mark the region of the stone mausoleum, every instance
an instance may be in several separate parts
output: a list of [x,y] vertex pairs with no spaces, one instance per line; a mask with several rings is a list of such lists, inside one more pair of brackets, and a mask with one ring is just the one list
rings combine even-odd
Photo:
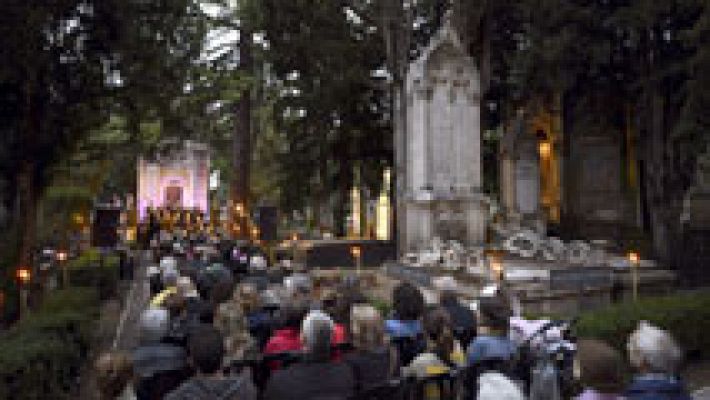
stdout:
[[148,157],[139,156],[137,168],[138,195],[137,200],[139,221],[146,219],[148,209],[194,210],[203,212],[205,216],[209,217],[209,203],[208,199],[209,185],[210,158],[208,147],[204,144],[191,141],[168,140],[160,143],[156,152]]
[[406,80],[406,108],[407,120],[403,140],[399,142],[404,171],[398,171],[398,220],[400,254],[427,248],[435,237],[445,240],[454,240],[468,246],[480,244],[485,240],[485,218],[482,191],[480,116],[481,90],[479,72],[474,61],[467,53],[447,16],[442,28],[437,32],[419,58],[409,65]]

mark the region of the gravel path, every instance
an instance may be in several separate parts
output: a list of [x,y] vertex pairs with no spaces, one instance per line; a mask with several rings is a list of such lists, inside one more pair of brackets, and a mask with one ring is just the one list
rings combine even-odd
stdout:
[[101,305],[100,319],[97,323],[94,348],[82,371],[78,389],[75,397],[84,400],[99,399],[93,367],[94,360],[103,352],[116,350],[126,352],[132,351],[138,345],[138,325],[140,314],[148,304],[150,295],[146,272],[149,261],[145,254],[140,254],[134,273],[134,280],[128,284],[128,288],[121,291],[123,298],[110,300]]
[[146,272],[147,266],[151,261],[144,252],[141,256],[139,264],[135,272],[134,279],[123,302],[124,306],[121,312],[116,328],[112,345],[112,349],[123,351],[131,351],[138,345],[138,325],[141,312],[146,308],[149,302],[150,298],[149,284]]

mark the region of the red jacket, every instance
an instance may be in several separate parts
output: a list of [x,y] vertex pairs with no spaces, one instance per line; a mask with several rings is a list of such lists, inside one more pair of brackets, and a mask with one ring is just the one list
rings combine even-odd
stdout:
[[[294,328],[283,328],[275,331],[267,343],[264,349],[264,353],[265,355],[282,353],[292,351],[299,351],[303,349],[299,330]],[[275,370],[281,368],[281,362],[272,362],[269,366],[271,370]]]
[[276,354],[291,351],[298,351],[302,350],[302,344],[299,330],[294,328],[283,328],[275,331],[267,343],[264,349],[264,354]]
[[[273,335],[267,343],[264,349],[264,354],[275,354],[293,351],[300,351],[304,348],[300,337],[300,333],[297,329],[291,328],[283,328],[275,331]],[[345,327],[341,324],[335,324],[334,328],[332,341],[333,345],[341,344],[346,342],[346,332]],[[340,360],[342,355],[340,351],[335,351],[332,357],[334,361]],[[273,370],[280,368],[280,363],[274,362],[269,367]]]
[[[345,327],[341,324],[335,324],[333,334],[332,340],[332,344],[335,345],[341,344],[346,342],[346,332]],[[342,353],[339,349],[332,352],[332,361],[340,361],[342,358]]]

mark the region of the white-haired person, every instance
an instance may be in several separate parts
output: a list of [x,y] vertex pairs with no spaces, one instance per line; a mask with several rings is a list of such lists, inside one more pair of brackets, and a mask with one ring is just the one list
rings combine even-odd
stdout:
[[626,391],[625,396],[630,400],[690,400],[691,398],[683,382],[679,379],[677,374],[682,360],[682,351],[677,343],[669,333],[642,320],[636,331],[631,334],[628,343],[629,357],[632,367],[636,370],[636,374]]
[[517,385],[511,380],[503,374],[496,372],[486,372],[479,377],[478,380],[477,400],[525,400],[525,396]]
[[289,367],[275,372],[267,384],[264,395],[264,400],[278,400],[297,399],[301,400],[318,399],[348,399],[353,398],[355,385],[353,373],[350,367],[343,363],[331,361],[331,341],[333,333],[334,324],[330,317],[318,310],[309,313],[304,320],[301,329],[301,336],[304,354],[304,360]]

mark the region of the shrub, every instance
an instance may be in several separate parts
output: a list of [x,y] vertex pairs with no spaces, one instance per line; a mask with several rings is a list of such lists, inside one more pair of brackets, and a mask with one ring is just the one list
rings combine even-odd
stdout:
[[69,278],[72,286],[93,287],[97,288],[100,298],[105,299],[112,297],[116,294],[119,276],[119,257],[114,255],[108,255],[104,257],[102,262],[101,254],[95,249],[90,249],[77,258],[69,262]]
[[0,398],[27,399],[60,399],[66,397],[79,372],[82,363],[86,358],[91,340],[93,322],[98,314],[98,301],[95,290],[80,288],[73,288],[50,294],[41,307],[0,336]]
[[690,358],[710,358],[710,328],[710,293],[704,292],[642,299],[638,302],[632,302],[615,305],[606,309],[583,314],[576,325],[576,332],[579,337],[602,339],[626,354],[626,342],[629,336],[636,328],[642,319],[669,331],[678,341]]
[[390,317],[391,307],[390,303],[386,300],[378,298],[369,298],[369,304],[379,311],[382,318],[386,319]]

